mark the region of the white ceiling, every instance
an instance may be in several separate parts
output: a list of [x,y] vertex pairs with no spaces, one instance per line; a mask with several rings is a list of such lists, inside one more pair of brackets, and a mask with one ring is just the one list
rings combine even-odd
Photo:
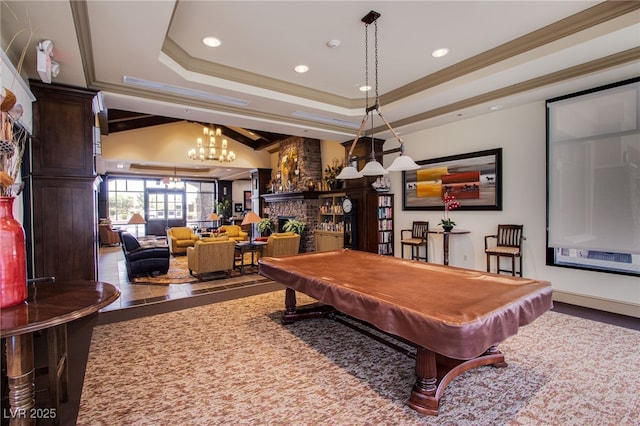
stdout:
[[[30,78],[37,78],[35,44],[44,39],[54,40],[53,59],[61,64],[61,72],[53,82],[102,90],[107,107],[178,118],[342,142],[352,139],[363,115],[364,99],[358,87],[364,84],[365,25],[360,19],[371,10],[379,11],[379,89],[383,114],[400,135],[489,112],[493,104],[506,108],[558,96],[640,75],[640,2],[556,1],[121,1],[2,1],[2,49],[19,32],[7,53],[14,61],[34,30],[23,69]],[[125,77],[143,80],[183,92],[141,88],[125,83]],[[205,35],[217,36],[223,45],[209,49],[200,42]],[[239,106],[201,97],[198,93],[241,100]],[[373,79],[373,24],[369,31],[370,83]],[[430,52],[443,46],[451,50],[447,56],[435,60]],[[393,136],[376,122],[376,137],[389,138]],[[299,75],[292,70],[298,64],[309,65],[309,72]],[[328,40],[341,40],[338,48],[327,47]],[[190,165],[187,158],[176,164]]]

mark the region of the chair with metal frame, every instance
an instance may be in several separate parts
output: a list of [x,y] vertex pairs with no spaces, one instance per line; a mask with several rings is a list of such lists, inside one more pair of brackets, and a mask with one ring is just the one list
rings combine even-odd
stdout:
[[[412,224],[412,229],[401,230],[401,241],[402,258],[404,258],[404,250],[405,246],[409,246],[411,249],[411,260],[423,260],[428,262],[428,239],[429,221],[414,221]],[[424,257],[420,257],[420,247],[425,246],[425,253]]]
[[[522,277],[522,243],[525,238],[523,235],[523,225],[505,224],[500,224],[498,228],[497,234],[484,236],[485,246],[485,250],[487,262],[487,272],[491,272],[491,256],[497,257],[497,269],[496,273],[505,272],[509,272],[514,276],[518,275]],[[507,257],[511,258],[511,270],[501,269],[500,262],[500,257]],[[516,273],[516,258],[519,258],[519,271]],[[489,239],[496,239],[495,245],[490,246]]]

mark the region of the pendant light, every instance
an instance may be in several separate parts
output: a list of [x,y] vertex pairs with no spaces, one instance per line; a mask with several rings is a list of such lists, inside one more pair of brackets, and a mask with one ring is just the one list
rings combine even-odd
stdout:
[[[369,101],[368,90],[365,95],[365,114],[347,155],[347,165],[336,178],[343,180],[360,178],[364,176],[376,176],[388,174],[389,171],[399,171],[416,170],[420,168],[411,158],[405,154],[403,141],[385,118],[380,110],[379,100],[378,77],[378,45],[377,20],[381,15],[377,12],[372,10],[360,20],[365,23],[365,85],[369,87],[368,68],[368,28],[370,24],[374,23],[375,69],[375,102],[373,106],[369,107]],[[382,165],[375,159],[373,128],[373,112],[375,111],[400,144],[400,156],[396,158],[388,169],[384,169]],[[370,160],[361,171],[357,171],[355,166],[357,163],[353,157],[353,151],[364,129],[371,113],[371,140],[372,144]]]

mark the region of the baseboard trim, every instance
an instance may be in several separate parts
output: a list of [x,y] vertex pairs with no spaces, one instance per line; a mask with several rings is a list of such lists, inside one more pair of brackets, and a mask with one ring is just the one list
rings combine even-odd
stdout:
[[584,295],[565,291],[553,290],[553,300],[556,301],[565,303],[599,310],[633,317],[640,318],[640,304],[617,301],[609,299]]

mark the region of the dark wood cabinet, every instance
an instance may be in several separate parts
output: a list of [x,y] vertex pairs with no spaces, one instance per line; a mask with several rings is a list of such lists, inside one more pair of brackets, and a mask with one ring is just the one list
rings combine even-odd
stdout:
[[33,135],[30,148],[31,170],[25,180],[29,187],[31,224],[26,229],[32,245],[30,276],[54,276],[59,280],[97,280],[98,254],[97,221],[97,185],[99,181],[95,173],[94,150],[94,129],[95,117],[93,104],[98,92],[90,90],[60,85],[50,85],[33,80],[29,82],[36,99],[33,105]]
[[261,196],[269,192],[268,186],[271,180],[271,169],[260,168],[251,170],[251,198],[254,212],[261,217],[266,217],[269,215],[265,212],[266,202]]

